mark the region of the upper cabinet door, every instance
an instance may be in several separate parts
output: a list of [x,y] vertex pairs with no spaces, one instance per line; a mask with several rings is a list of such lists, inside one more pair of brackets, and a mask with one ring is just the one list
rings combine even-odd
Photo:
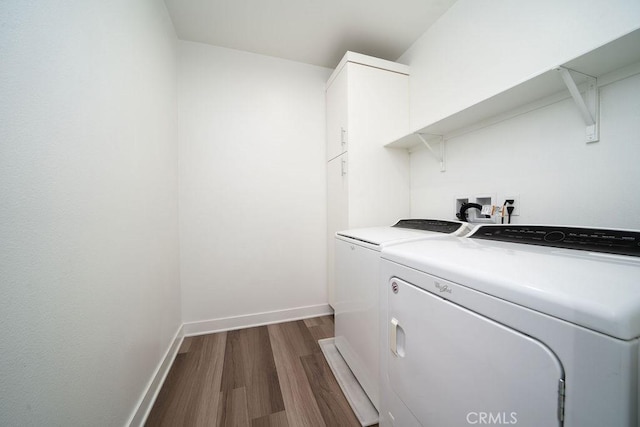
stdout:
[[409,79],[408,75],[359,64],[349,63],[349,111],[353,113],[349,117],[350,140],[366,145],[369,148],[361,147],[371,153],[383,152],[379,149],[392,140],[407,133],[409,129]]
[[327,148],[327,160],[330,160],[347,151],[348,143],[348,67],[344,66],[340,72],[327,88],[326,93],[326,116]]

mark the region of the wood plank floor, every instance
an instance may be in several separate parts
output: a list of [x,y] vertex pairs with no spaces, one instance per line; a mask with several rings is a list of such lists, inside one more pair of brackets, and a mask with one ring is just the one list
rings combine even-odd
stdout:
[[324,316],[310,319],[187,338],[184,341],[147,420],[146,426],[250,426],[254,427],[343,426],[360,426],[324,358],[317,340],[334,336],[333,316]]

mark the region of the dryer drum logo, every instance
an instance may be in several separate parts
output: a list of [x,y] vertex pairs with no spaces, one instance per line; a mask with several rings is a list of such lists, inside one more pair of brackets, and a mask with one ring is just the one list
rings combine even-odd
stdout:
[[399,290],[399,287],[397,283],[396,282],[392,282],[391,287],[394,294],[397,294]]
[[452,293],[452,289],[447,285],[443,285],[438,282],[435,282],[435,286],[441,293],[443,292]]

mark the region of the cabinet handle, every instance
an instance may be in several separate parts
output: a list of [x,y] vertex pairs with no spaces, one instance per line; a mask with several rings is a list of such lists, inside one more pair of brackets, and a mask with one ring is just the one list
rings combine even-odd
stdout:
[[343,176],[347,175],[347,167],[346,160],[342,159],[341,162],[341,176]]
[[345,146],[347,142],[346,137],[346,129],[342,127],[341,128],[341,143],[343,147]]

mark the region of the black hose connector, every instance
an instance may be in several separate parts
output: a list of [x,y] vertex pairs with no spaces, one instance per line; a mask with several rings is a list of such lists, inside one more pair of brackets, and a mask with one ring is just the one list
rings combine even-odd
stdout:
[[[460,221],[464,221],[466,222],[468,221],[467,216],[467,210],[471,208],[475,208],[479,210],[480,211],[482,211],[482,205],[481,205],[477,203],[463,203],[460,208],[460,210],[456,215],[456,216]],[[485,215],[485,217],[490,217],[486,215]]]

